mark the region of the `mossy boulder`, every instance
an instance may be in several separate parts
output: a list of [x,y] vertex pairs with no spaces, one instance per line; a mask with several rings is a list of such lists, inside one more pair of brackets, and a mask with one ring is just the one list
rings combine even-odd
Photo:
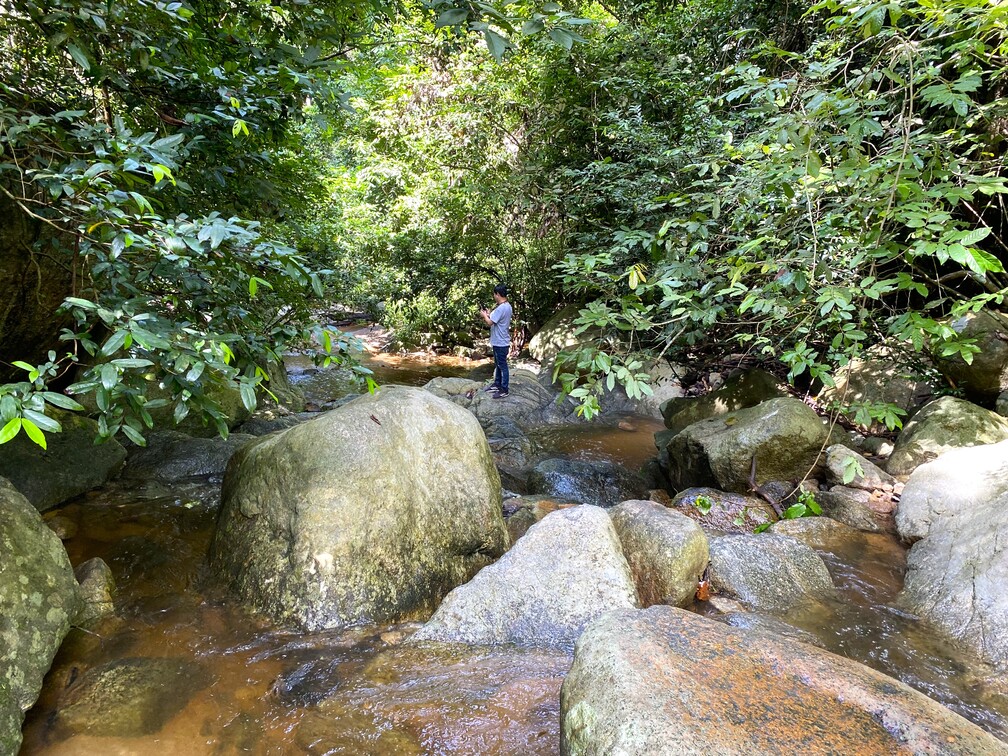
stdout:
[[126,450],[115,438],[98,445],[94,443],[98,433],[98,425],[94,420],[68,412],[60,412],[57,417],[63,428],[62,433],[46,433],[47,449],[43,450],[22,433],[2,447],[0,454],[0,476],[6,477],[39,511],[45,511],[79,495],[102,485],[119,473],[126,458]]
[[779,379],[763,370],[752,369],[742,371],[732,376],[717,390],[702,396],[672,398],[662,404],[661,411],[667,428],[674,434],[701,420],[729,413],[736,410],[754,406],[766,400],[786,396],[784,385]]
[[35,702],[41,689],[43,678],[81,606],[78,586],[66,552],[59,538],[46,526],[37,510],[4,479],[0,478],[0,753],[16,754],[21,741],[21,725],[24,714]]
[[922,408],[905,426],[886,465],[888,472],[893,475],[908,475],[919,466],[935,459],[951,449],[996,443],[1008,438],[1008,419],[998,414],[962,399],[946,396],[933,401]]
[[814,467],[827,436],[827,430],[814,411],[803,402],[793,398],[779,398],[692,424],[673,438],[658,457],[673,487],[676,491],[692,487],[705,486],[733,492],[747,492],[750,488],[750,475],[752,460],[756,461],[756,482],[798,480]]
[[979,350],[968,363],[958,354],[948,357],[935,357],[939,369],[952,385],[962,390],[966,396],[990,407],[1001,393],[1008,390],[1008,315],[991,310],[983,310],[978,312],[970,312],[952,321],[949,326],[963,338],[974,339]]
[[500,481],[483,431],[470,412],[420,389],[389,386],[292,428],[262,438],[242,448],[230,461],[223,485],[221,512],[211,551],[211,564],[242,598],[274,618],[311,630],[427,617],[449,591],[506,551],[510,541],[502,515]]

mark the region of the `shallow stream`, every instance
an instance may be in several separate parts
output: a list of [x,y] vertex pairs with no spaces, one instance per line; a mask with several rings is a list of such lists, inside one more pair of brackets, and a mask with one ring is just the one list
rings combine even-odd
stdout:
[[[401,644],[410,627],[376,627],[343,632],[305,634],[284,629],[242,610],[225,596],[204,565],[219,498],[219,485],[200,482],[176,485],[109,486],[46,515],[71,534],[66,543],[73,565],[96,556],[106,560],[116,577],[118,616],[88,631],[73,630],[59,652],[40,699],[25,721],[23,754],[394,754],[555,754],[559,745],[559,689],[571,659],[556,652],[506,649],[417,649]],[[828,609],[786,617],[790,623],[812,634],[825,647],[892,675],[923,691],[1003,739],[1008,740],[1008,698],[1004,684],[958,650],[940,642],[892,605],[902,583],[906,552],[891,537],[872,535],[823,551],[843,600]],[[655,420],[625,417],[623,426],[552,428],[535,436],[540,449],[590,459],[612,459],[635,467],[652,453]],[[185,670],[174,685],[156,684],[149,696],[126,690],[99,709],[72,694],[87,670],[119,661],[142,669],[163,658],[180,662]],[[462,368],[448,363],[449,374]]]

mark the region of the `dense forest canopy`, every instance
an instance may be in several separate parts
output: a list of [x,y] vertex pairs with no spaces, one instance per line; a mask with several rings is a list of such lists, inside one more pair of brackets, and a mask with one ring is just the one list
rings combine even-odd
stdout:
[[[509,283],[527,335],[564,302],[581,306],[579,324],[596,337],[562,364],[557,376],[591,416],[604,387],[619,383],[634,397],[647,392],[646,367],[655,356],[697,363],[741,356],[785,362],[792,380],[826,382],[837,368],[873,347],[969,356],[976,347],[949,328],[950,315],[1002,303],[1006,288],[1005,140],[1008,135],[1008,9],[992,0],[797,3],[750,0],[697,0],[665,4],[431,4],[214,2],[5,2],[0,21],[5,43],[0,69],[0,179],[5,267],[19,263],[21,297],[47,265],[64,273],[64,327],[59,341],[30,348],[12,337],[10,295],[0,333],[9,382],[0,389],[0,441],[59,429],[48,406],[77,407],[64,393],[93,395],[105,436],[121,431],[139,442],[157,403],[173,404],[178,419],[194,407],[224,425],[210,386],[237,382],[249,407],[281,350],[312,342],[325,359],[343,361],[350,344],[312,323],[313,308],[325,301],[361,308],[396,328],[402,341],[464,342],[472,336],[476,307],[498,279]],[[901,419],[891,406],[867,406],[859,412],[894,425]]]

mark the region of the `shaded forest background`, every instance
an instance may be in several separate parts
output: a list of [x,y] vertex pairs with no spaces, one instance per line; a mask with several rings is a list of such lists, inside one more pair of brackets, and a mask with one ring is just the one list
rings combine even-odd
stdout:
[[[581,307],[578,323],[591,338],[560,367],[558,377],[591,415],[605,386],[623,385],[631,396],[647,392],[647,368],[656,358],[701,365],[738,360],[775,362],[802,386],[825,384],[848,361],[881,347],[924,374],[927,354],[971,356],[977,346],[950,328],[951,316],[1000,305],[1008,288],[1005,147],[1008,136],[1008,8],[988,0],[901,0],[897,2],[712,0],[665,3],[533,3],[211,2],[16,2],[0,8],[0,149],[0,371],[0,443],[23,431],[37,440],[60,428],[56,409],[77,409],[77,398],[99,413],[102,436],[124,433],[139,444],[156,408],[204,412],[226,432],[213,387],[234,384],[253,407],[283,349],[312,345],[322,362],[345,362],[353,344],[315,321],[335,304],[364,312],[395,329],[402,343],[469,343],[494,282],[507,281],[526,337],[564,303]],[[901,417],[891,405],[855,407],[864,416],[898,426]]]

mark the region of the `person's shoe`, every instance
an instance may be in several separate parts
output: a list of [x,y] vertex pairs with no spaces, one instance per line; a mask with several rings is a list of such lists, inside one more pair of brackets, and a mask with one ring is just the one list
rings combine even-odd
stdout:
[[500,387],[495,384],[491,384],[483,389],[484,392],[493,393],[500,391]]
[[506,398],[510,395],[508,391],[505,391],[501,390],[503,391],[498,391],[494,396],[495,398],[500,399]]

